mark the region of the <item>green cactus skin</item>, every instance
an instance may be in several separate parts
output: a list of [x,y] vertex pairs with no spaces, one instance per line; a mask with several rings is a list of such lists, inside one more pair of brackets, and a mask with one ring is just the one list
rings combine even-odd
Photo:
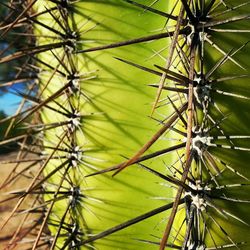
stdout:
[[[38,0],[25,2],[30,10],[22,13],[19,19],[12,23],[13,27],[31,22],[37,43],[10,56],[1,56],[0,63],[5,64],[19,58],[31,58],[33,65],[27,69],[37,75],[35,94],[16,92],[33,104],[33,108],[17,116],[13,121],[18,124],[24,121],[28,124],[24,136],[29,135],[32,141],[20,143],[31,151],[42,151],[41,159],[34,162],[40,163],[40,170],[32,175],[31,184],[25,191],[14,193],[19,198],[17,209],[23,201],[23,197],[39,197],[40,207],[36,204],[28,210],[27,214],[34,212],[41,214],[41,221],[32,237],[32,250],[45,245],[46,249],[183,249],[249,249],[248,240],[250,218],[249,213],[249,188],[247,167],[250,160],[249,135],[249,102],[250,94],[248,85],[250,64],[248,59],[250,4],[246,1],[197,1],[174,1],[170,3],[163,1],[52,1]],[[9,242],[14,249],[21,241],[16,237]],[[32,124],[31,117],[40,116],[40,120]],[[3,27],[3,37],[10,32]],[[0,145],[4,145],[9,142],[7,137]],[[171,151],[163,154],[161,150]],[[6,226],[8,218],[1,227]],[[12,139],[17,141],[23,136]],[[116,166],[111,172],[107,170]],[[170,67],[166,66],[170,59]]]

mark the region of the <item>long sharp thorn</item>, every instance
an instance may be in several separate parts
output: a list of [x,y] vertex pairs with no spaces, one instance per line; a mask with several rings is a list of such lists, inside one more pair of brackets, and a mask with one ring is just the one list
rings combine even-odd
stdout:
[[[168,204],[153,210],[137,217],[126,222],[109,229],[98,234],[86,240],[82,241],[81,245],[83,245],[87,243],[93,242],[97,240],[105,237],[109,235],[119,231],[130,226],[142,221],[155,215],[165,211],[173,207],[173,203],[169,203],[171,204]],[[182,199],[179,201],[179,205],[184,203],[184,199]]]
[[154,74],[154,75],[161,76],[162,74],[161,72],[154,70],[151,69],[140,65],[132,62],[128,61],[127,60],[116,57],[113,57],[116,59],[122,62],[135,67],[144,71],[147,72]]
[[184,84],[188,84],[190,81],[188,78],[183,75],[179,74],[175,72],[160,66],[156,65],[154,66],[156,67],[163,71],[167,74],[169,74],[177,78],[178,79],[179,79],[184,82],[186,83]]
[[[149,36],[142,37],[124,41],[119,42],[110,44],[87,49],[81,50],[76,51],[75,53],[80,53],[91,52],[108,49],[116,48],[139,43],[151,41],[159,39],[167,38],[173,36],[174,32],[173,31],[171,32],[167,32]],[[189,28],[185,28],[180,31],[180,34],[185,34],[189,33]]]
[[[36,174],[36,175],[31,182],[26,190],[26,192],[30,192],[29,191],[33,186],[43,171],[45,167],[48,163],[49,161],[54,155],[56,151],[55,149],[48,158],[45,163],[44,163]],[[21,197],[14,208],[13,209],[9,216],[8,216],[0,227],[0,231],[4,228],[15,213],[22,203],[24,201],[25,197],[26,196],[22,197]],[[66,132],[60,139],[60,141],[58,143],[58,148],[64,139],[66,135]]]
[[[163,155],[169,152],[171,152],[182,148],[185,147],[185,143],[182,143],[177,145],[161,150],[157,151],[153,153],[140,157],[133,163],[132,164],[138,163],[149,159],[155,158],[155,157]],[[93,173],[85,176],[85,177],[89,177],[97,175],[102,174],[116,170],[118,170],[122,165],[126,163],[127,162],[123,162],[119,164],[109,168],[96,172]]]
[[187,122],[186,121],[182,115],[179,111],[178,109],[173,102],[169,96],[168,98],[169,100],[174,109],[177,113],[180,119],[185,127],[186,129],[187,127]]
[[32,0],[34,1],[31,1],[28,5],[19,15],[11,25],[1,34],[0,33],[0,38],[4,37],[11,29],[13,27],[14,27],[16,23],[18,23],[19,20],[30,10],[37,0]]
[[191,22],[195,22],[195,18],[186,0],[181,0],[181,1],[183,5],[185,10],[188,17]]
[[242,14],[244,15],[236,16],[223,20],[217,20],[205,23],[201,25],[198,25],[198,28],[202,28],[202,27],[206,28],[206,27],[208,28],[213,27],[219,25],[235,22],[239,21],[244,20],[250,19],[250,14]]
[[[164,86],[163,89],[165,90],[172,91],[174,92],[187,94],[187,89],[182,88],[168,87]],[[157,88],[160,86],[157,84],[150,84],[147,86],[155,87],[153,88]]]
[[[170,128],[173,123],[179,118],[178,114],[174,113],[172,117],[168,120],[160,130],[155,134],[153,136],[136,154],[129,159],[126,163],[119,167],[119,169],[112,175],[114,176],[124,169],[128,166],[131,165],[136,162],[137,159],[145,152],[157,141],[160,136],[164,134],[166,130]],[[185,111],[187,107],[187,103],[185,103],[179,110],[180,114],[181,113]]]
[[[181,7],[180,14],[177,21],[177,26],[176,24],[175,30],[173,34],[173,38],[171,42],[169,53],[165,68],[168,69],[170,68],[172,61],[175,49],[178,42],[178,38],[179,34],[181,34],[183,30],[180,29],[183,18],[184,13],[184,9],[185,8]],[[151,116],[152,116],[157,106],[160,99],[161,93],[162,93],[162,89],[165,83],[167,73],[163,73],[160,80],[159,87],[157,91],[156,95],[151,112]]]
[[[194,157],[193,152],[191,149],[192,134],[193,122],[193,111],[194,113],[193,106],[193,84],[189,83],[188,103],[186,104],[188,105],[187,109],[188,113],[187,132],[186,153],[186,163],[183,174],[181,180],[184,184],[186,180],[187,179],[190,167],[191,167],[192,161]],[[183,191],[183,187],[179,187],[171,213],[170,217],[165,229],[163,237],[162,237],[160,246],[160,250],[164,250],[167,243],[175,217],[180,199]],[[189,77],[193,82],[194,75],[194,71],[196,55],[196,47],[192,47],[192,49],[190,55],[190,66]]]
[[153,8],[146,5],[141,4],[131,0],[122,0],[124,1],[131,4],[141,8],[147,11],[150,11],[151,12],[167,18],[170,19],[177,21],[178,17],[158,10]]

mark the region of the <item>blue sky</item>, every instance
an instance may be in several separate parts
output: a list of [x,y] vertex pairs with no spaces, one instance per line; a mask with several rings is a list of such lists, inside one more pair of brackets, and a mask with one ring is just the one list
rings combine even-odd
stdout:
[[[12,94],[8,92],[2,95],[1,91],[0,94],[0,110],[2,110],[8,115],[12,115],[16,110],[22,98],[19,97],[19,96]],[[6,71],[5,67],[0,67],[0,71],[1,73],[0,78],[1,82],[5,83],[3,79],[6,77],[7,79],[13,75],[15,73],[11,71],[10,72]],[[23,90],[23,84],[21,83],[17,83],[19,84],[14,84],[12,88],[11,86],[8,90],[15,91],[15,89],[19,90]],[[2,41],[0,43],[0,50],[1,50],[5,49],[8,45],[6,42]]]
[[5,95],[0,96],[0,110],[4,110],[4,112],[8,115],[10,115],[14,113],[18,107],[19,104],[22,98],[19,97],[10,93],[3,94]]

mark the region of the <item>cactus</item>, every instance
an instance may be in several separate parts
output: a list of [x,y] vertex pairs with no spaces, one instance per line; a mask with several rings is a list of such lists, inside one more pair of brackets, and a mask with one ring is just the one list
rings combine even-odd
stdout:
[[[25,0],[20,3],[20,8],[15,8],[16,0],[2,5],[7,15],[1,25],[1,38],[9,41],[13,34],[23,43],[14,42],[1,54],[0,66],[21,65],[11,70],[13,78],[11,82],[4,81],[3,85],[23,99],[16,113],[0,122],[11,121],[0,146],[4,148],[15,142],[21,148],[15,160],[2,161],[0,165],[15,164],[15,168],[1,184],[1,190],[8,190],[8,197],[2,199],[1,205],[15,200],[15,206],[0,226],[2,232],[19,215],[22,220],[4,249],[11,249],[117,249],[249,249],[248,240],[250,217],[247,212],[249,208],[249,175],[246,171],[250,156],[248,124],[250,117],[248,113],[250,95],[248,85],[250,65],[248,61],[250,2],[243,0],[239,1],[207,0],[155,1],[109,0],[105,1],[61,0]],[[26,178],[29,183],[26,187],[17,190],[13,189],[16,179]],[[25,81],[25,88],[21,90],[15,86],[19,81]],[[10,133],[17,125],[20,131],[17,136]]]

